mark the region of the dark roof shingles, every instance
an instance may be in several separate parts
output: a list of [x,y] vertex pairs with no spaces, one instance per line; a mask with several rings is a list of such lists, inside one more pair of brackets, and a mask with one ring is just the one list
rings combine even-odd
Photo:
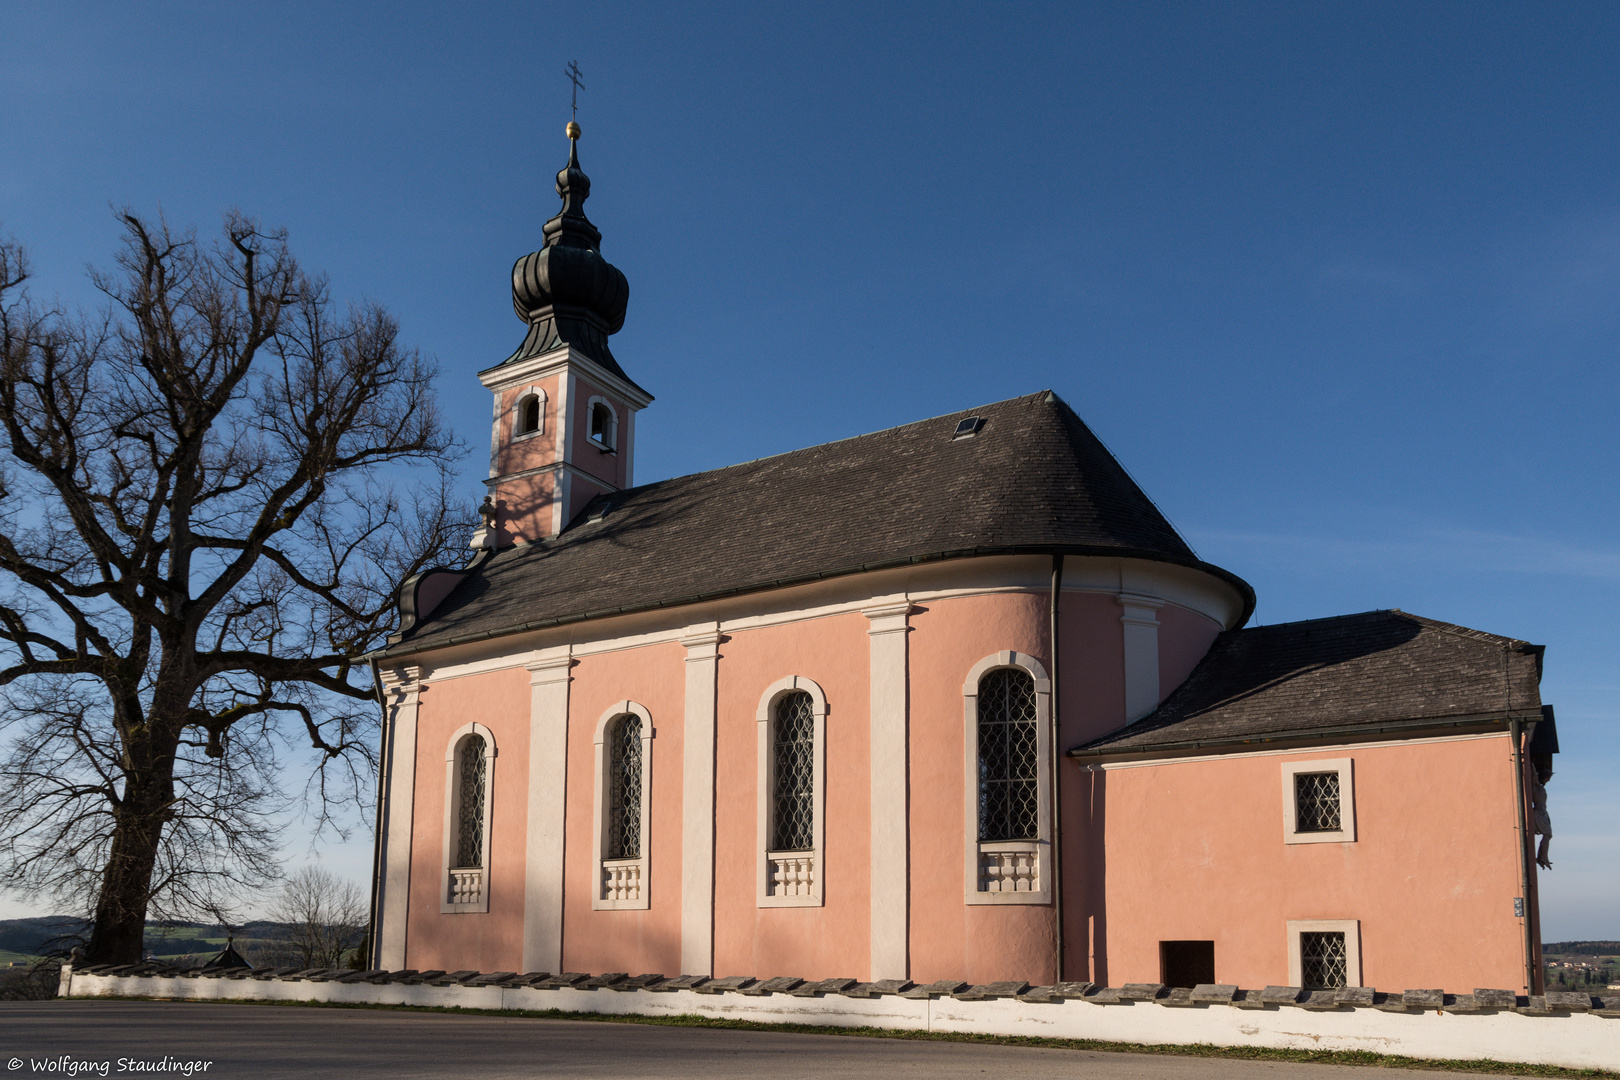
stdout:
[[[602,496],[555,539],[498,552],[473,573],[393,652],[615,611],[640,609],[948,553],[1018,550],[1087,550],[1204,566],[1166,519],[1068,405],[1051,393],[1038,393],[942,417]],[[952,440],[959,419],[977,415],[986,420],[978,435]],[[1248,586],[1227,572],[1206,566],[1248,595]],[[601,521],[589,521],[591,511],[605,501],[610,509]]]
[[1135,723],[1077,749],[1081,753],[1123,753],[1200,743],[1218,744],[1248,737],[1409,721],[1528,713],[1539,709],[1540,648],[1523,642],[1391,610],[1223,632],[1186,680],[1153,713]]

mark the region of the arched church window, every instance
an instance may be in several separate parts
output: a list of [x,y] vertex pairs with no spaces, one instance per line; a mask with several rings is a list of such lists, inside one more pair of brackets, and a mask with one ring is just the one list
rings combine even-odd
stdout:
[[540,431],[542,422],[541,401],[537,395],[527,395],[518,403],[516,434],[521,435],[536,433]]
[[604,398],[596,397],[591,399],[587,415],[587,429],[589,440],[604,450],[611,450],[616,447],[617,429],[617,416],[612,406]]
[[972,667],[963,683],[965,772],[964,811],[966,898],[967,904],[1050,903],[1051,897],[1052,794],[1053,736],[1051,729],[1051,685],[1044,666],[1028,653],[1003,651],[985,657]]
[[641,720],[633,715],[624,715],[614,726],[611,742],[609,831],[607,859],[639,859],[641,852],[641,811],[642,763]]
[[485,740],[475,733],[462,741],[457,814],[456,868],[481,868],[483,864],[484,843],[483,828],[484,806],[487,794],[486,785]]
[[802,676],[788,676],[765,688],[757,711],[758,761],[757,906],[820,906],[823,900],[825,816],[824,809],[827,705],[824,693],[814,681]]
[[649,817],[653,730],[651,714],[640,704],[626,700],[614,704],[599,719],[596,730],[595,848],[598,872],[597,887],[592,904],[595,909],[649,908],[648,876],[650,837]]
[[773,851],[808,851],[814,847],[814,720],[812,699],[806,691],[794,691],[780,697],[776,703],[774,725]]
[[1026,670],[1003,668],[986,673],[980,680],[978,697],[979,841],[988,842],[1037,839],[1039,834],[1039,770],[1037,744],[1038,730],[1034,681]]
[[493,769],[496,753],[493,735],[484,725],[470,724],[453,734],[446,756],[444,835],[444,893],[441,897],[441,912],[483,912],[488,910],[488,887],[491,858],[490,836]]

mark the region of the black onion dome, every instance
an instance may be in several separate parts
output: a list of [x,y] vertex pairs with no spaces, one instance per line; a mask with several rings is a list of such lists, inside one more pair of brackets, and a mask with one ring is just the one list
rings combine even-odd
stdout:
[[590,180],[579,167],[576,142],[572,138],[568,166],[557,174],[556,189],[564,201],[560,212],[544,224],[545,247],[516,261],[512,274],[513,308],[519,318],[530,325],[529,333],[507,364],[568,344],[616,375],[629,381],[609,350],[607,337],[622,328],[628,303],[628,283],[623,273],[604,259],[598,251],[601,234],[586,216],[582,206],[590,191]]

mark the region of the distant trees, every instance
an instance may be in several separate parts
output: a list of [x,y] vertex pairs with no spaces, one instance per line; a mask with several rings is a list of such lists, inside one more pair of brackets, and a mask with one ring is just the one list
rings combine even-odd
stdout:
[[395,583],[463,549],[470,516],[452,504],[449,467],[459,448],[436,407],[433,365],[400,341],[396,319],[374,302],[339,308],[322,279],[303,272],[284,237],[232,213],[214,244],[125,210],[115,269],[91,274],[106,303],[96,314],[74,315],[27,295],[28,263],[20,245],[0,242],[0,733],[9,737],[0,760],[0,887],[94,912],[88,962],[138,961],[147,914],[220,916],[238,893],[274,882],[281,755],[301,741],[319,756],[306,801],[318,817],[367,788],[374,770],[375,698],[363,656],[391,629]]
[[289,877],[267,912],[269,919],[286,925],[285,938],[276,944],[273,958],[261,952],[262,960],[280,960],[306,968],[338,968],[346,966],[352,952],[361,945],[368,919],[368,900],[355,885],[319,867],[306,867]]

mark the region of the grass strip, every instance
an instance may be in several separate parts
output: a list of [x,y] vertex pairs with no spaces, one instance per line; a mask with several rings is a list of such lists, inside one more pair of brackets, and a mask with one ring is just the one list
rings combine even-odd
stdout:
[[1488,1060],[1427,1059],[1362,1051],[1315,1050],[1205,1044],[1145,1044],[1085,1039],[1068,1039],[858,1026],[854,1027],[748,1021],[687,1014],[668,1016],[615,1015],[551,1010],[488,1009],[363,1002],[165,998],[109,995],[58,1000],[80,1002],[109,1001],[157,1001],[181,1004],[220,1004],[415,1012],[728,1030],[1033,1047],[1084,1051],[1374,1067],[1528,1077],[1620,1079],[1620,1071]]

